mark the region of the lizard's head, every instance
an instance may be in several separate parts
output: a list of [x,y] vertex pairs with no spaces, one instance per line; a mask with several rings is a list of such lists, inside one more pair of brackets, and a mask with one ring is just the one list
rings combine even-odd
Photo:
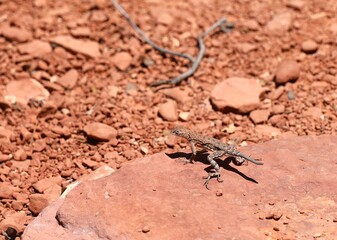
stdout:
[[183,137],[187,137],[186,136],[188,133],[186,128],[185,130],[185,128],[181,126],[176,126],[178,127],[173,128],[171,132],[172,134]]

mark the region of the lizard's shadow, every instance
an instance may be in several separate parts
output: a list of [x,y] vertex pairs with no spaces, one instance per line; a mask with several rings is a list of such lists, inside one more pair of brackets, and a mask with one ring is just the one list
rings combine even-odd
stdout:
[[[234,158],[235,157],[228,157],[223,160],[221,159],[216,159],[217,164],[218,162],[219,167],[235,173],[239,175],[246,180],[257,184],[259,183],[254,179],[246,175],[237,169],[231,166],[230,164]],[[207,165],[209,165],[209,162],[207,158],[208,154],[207,151],[199,151],[193,161],[197,161]],[[190,159],[190,158],[192,154],[190,154],[183,152],[177,152],[169,154],[165,154],[172,159],[183,158],[187,159],[186,160]],[[205,168],[205,171],[209,173],[213,168],[209,166]]]

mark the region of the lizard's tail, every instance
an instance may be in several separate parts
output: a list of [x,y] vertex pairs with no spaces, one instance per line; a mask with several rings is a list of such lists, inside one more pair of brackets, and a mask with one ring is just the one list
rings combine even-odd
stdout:
[[265,164],[261,161],[256,160],[251,157],[240,152],[241,153],[237,153],[236,156],[237,157],[239,157],[251,162],[257,165],[261,165]]

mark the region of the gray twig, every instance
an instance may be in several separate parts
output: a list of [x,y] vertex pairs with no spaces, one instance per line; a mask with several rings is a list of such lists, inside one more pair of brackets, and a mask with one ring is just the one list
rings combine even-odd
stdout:
[[234,26],[231,22],[227,22],[226,18],[222,18],[215,23],[209,28],[197,37],[199,51],[196,58],[194,58],[188,54],[183,53],[174,51],[167,49],[161,47],[156,44],[144,34],[144,33],[131,18],[128,13],[124,10],[122,6],[118,4],[115,0],[111,0],[113,4],[120,12],[125,18],[131,26],[140,36],[143,40],[156,50],[164,54],[169,54],[175,56],[181,57],[187,59],[191,62],[191,66],[189,69],[178,76],[172,79],[156,81],[149,84],[151,86],[157,86],[165,84],[174,84],[172,85],[178,84],[185,79],[186,79],[194,74],[198,68],[203,57],[205,52],[205,46],[203,40],[206,36],[218,27],[225,32],[229,32]]

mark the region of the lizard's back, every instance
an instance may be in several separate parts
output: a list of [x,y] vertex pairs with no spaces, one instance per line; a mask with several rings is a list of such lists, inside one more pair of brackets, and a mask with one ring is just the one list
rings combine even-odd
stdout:
[[209,150],[222,150],[227,151],[230,149],[235,149],[235,147],[222,142],[219,140],[214,138],[203,136],[199,134],[192,132],[190,132],[190,134],[191,140],[195,142],[196,144],[206,148]]

